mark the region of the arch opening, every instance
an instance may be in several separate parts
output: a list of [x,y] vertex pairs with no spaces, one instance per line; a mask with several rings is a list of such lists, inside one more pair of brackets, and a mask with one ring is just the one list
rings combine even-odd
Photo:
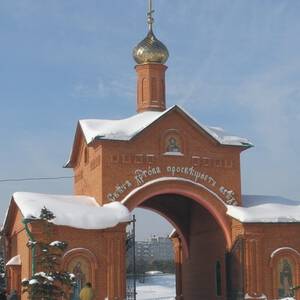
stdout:
[[[175,269],[173,244],[169,236],[173,229],[173,227],[168,221],[155,211],[139,207],[133,211],[136,229],[135,234],[135,273],[133,269],[133,254],[132,248],[127,249],[126,257],[127,299],[133,299],[132,295],[134,294],[133,285],[133,278],[136,278],[136,299],[174,299],[176,294],[175,287]],[[127,228],[127,234],[132,232],[133,222]]]
[[[216,194],[200,184],[195,183],[191,181],[178,178],[168,178],[158,181],[151,181],[142,187],[135,190],[128,195],[122,202],[131,211],[135,208],[145,206],[147,201],[154,197],[161,197],[165,195],[170,195],[170,194],[184,197],[189,199],[194,203],[198,203],[202,207],[207,210],[223,231],[224,236],[226,240],[226,246],[227,250],[230,250],[232,246],[231,227],[231,222],[226,214],[227,208],[225,204]],[[162,214],[162,211],[157,210],[158,213]],[[148,209],[152,209],[149,206]]]
[[[135,202],[131,200],[127,203],[132,210],[137,207],[142,208],[156,212],[170,222],[176,230],[171,237],[174,249],[174,258],[176,273],[176,299],[226,299],[226,258],[227,248],[230,246],[226,224],[220,216],[223,212],[214,211],[213,207],[203,205],[201,200],[197,200],[190,191],[185,190],[179,193],[169,192],[160,189],[160,193],[153,193],[147,196],[135,198]],[[218,280],[216,280],[216,263],[218,266]]]

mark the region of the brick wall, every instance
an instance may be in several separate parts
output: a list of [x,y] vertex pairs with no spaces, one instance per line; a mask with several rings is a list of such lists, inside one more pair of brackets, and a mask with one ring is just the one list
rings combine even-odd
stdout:
[[[190,245],[190,252],[189,257],[183,260],[182,270],[183,294],[185,299],[193,300],[206,299],[214,300],[215,299],[226,299],[226,285],[225,264],[226,242],[222,231],[211,215],[199,205],[193,204],[191,210]],[[222,289],[221,296],[217,296],[216,275],[216,264],[218,260],[221,265],[221,285]]]

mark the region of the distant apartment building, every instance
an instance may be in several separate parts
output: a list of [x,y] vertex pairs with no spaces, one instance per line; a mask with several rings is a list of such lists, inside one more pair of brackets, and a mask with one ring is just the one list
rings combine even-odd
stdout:
[[171,240],[167,237],[160,237],[153,235],[149,240],[145,241],[136,241],[136,259],[139,260],[151,261],[158,260],[173,260],[173,246]]

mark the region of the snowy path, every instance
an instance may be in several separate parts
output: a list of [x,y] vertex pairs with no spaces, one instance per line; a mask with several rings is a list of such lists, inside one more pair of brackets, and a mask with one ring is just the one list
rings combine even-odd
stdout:
[[173,300],[175,296],[175,275],[169,274],[170,275],[149,276],[145,278],[145,282],[143,283],[137,281],[137,300]]

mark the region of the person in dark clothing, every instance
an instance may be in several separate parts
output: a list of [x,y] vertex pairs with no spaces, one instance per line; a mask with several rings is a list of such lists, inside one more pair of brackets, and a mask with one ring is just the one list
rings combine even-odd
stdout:
[[4,290],[5,291],[1,291],[0,294],[0,300],[7,300],[6,291]]
[[14,290],[8,295],[7,300],[19,300],[19,298],[16,290]]

